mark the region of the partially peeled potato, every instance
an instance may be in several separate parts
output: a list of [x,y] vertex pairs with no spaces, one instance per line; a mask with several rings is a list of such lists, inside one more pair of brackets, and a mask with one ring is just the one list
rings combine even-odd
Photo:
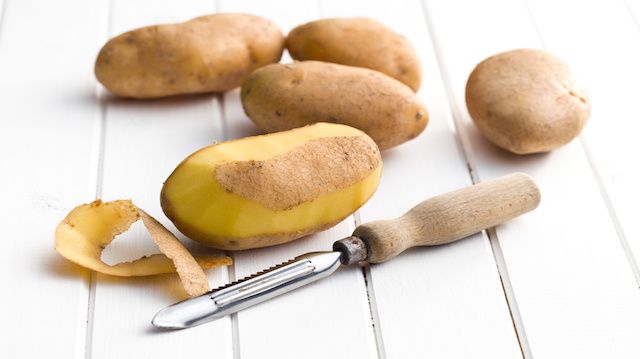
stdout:
[[166,180],[161,193],[161,202],[164,212],[187,237],[216,248],[231,250],[238,250],[269,246],[290,241],[334,226],[361,207],[374,193],[380,180],[382,164],[379,150],[374,141],[362,131],[345,125],[320,123],[287,131],[229,141],[203,148],[186,158]]

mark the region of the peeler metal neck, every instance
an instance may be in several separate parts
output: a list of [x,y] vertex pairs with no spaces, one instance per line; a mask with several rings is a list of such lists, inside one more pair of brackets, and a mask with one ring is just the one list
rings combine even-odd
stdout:
[[333,250],[341,253],[341,259],[342,264],[346,265],[355,264],[366,261],[368,257],[369,250],[367,246],[367,243],[360,238],[356,236],[350,236],[334,242],[333,246]]

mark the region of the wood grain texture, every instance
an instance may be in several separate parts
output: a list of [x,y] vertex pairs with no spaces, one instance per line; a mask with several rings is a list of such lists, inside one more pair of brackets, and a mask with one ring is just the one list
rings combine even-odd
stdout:
[[0,194],[5,204],[0,208],[4,234],[0,244],[0,276],[4,288],[0,297],[1,317],[6,321],[0,330],[0,358],[33,358],[37,357],[84,358],[89,273],[66,261],[53,250],[53,234],[56,226],[74,205],[93,199],[94,189],[91,184],[93,133],[100,113],[95,104],[92,77],[92,61],[99,30],[93,25],[98,22],[99,12],[96,3],[70,0],[54,2],[30,1],[5,1],[1,6],[0,43]]
[[536,208],[540,201],[540,192],[533,179],[523,173],[514,173],[433,197],[418,204],[400,217],[394,219],[373,221],[358,226],[353,234],[365,242],[369,251],[367,261],[371,263],[380,263],[392,259],[405,250],[417,246],[430,246],[446,244],[503,223]]
[[[521,355],[490,245],[482,234],[476,234],[467,239],[441,247],[415,248],[404,253],[393,261],[371,266],[369,282],[373,287],[380,321],[381,341],[380,346],[389,358],[431,357],[436,358],[468,358],[473,357],[514,358]],[[348,1],[326,0],[321,3],[322,17],[351,16],[367,16],[381,21],[392,29],[407,37],[416,48],[423,70],[423,83],[418,94],[426,104],[431,119],[424,133],[414,140],[383,153],[383,176],[377,193],[360,211],[361,222],[398,217],[420,201],[470,184],[469,172],[451,125],[451,114],[419,1],[409,1],[400,6],[396,3],[383,1]]]
[[[149,101],[122,100],[105,94],[106,114],[102,195],[104,200],[127,198],[159,220],[177,235],[178,232],[160,211],[159,196],[162,184],[177,164],[189,154],[221,138],[221,133],[216,131],[219,111],[214,95],[192,96]],[[144,358],[200,357],[206,351],[213,352],[217,358],[229,358],[233,357],[231,322],[227,318],[186,331],[176,332],[155,331],[150,322],[157,310],[186,297],[176,274],[144,278],[122,279],[98,275],[96,281],[93,320],[93,332],[90,355],[94,358]],[[111,7],[111,35],[147,24],[181,21],[213,11],[213,5],[200,1],[183,1],[179,3],[168,1],[144,1],[132,2],[115,0]],[[157,249],[140,224],[136,223],[131,230],[115,240],[102,256],[107,261],[118,261],[135,258],[148,253],[158,253]],[[207,271],[211,286],[215,287],[228,282],[225,268]],[[192,251],[205,251],[193,242],[179,236]]]
[[[427,1],[427,15],[436,31],[441,59],[446,65],[445,75],[451,88],[463,139],[470,150],[469,156],[479,179],[492,178],[515,170],[526,172],[535,178],[545,198],[539,208],[530,214],[498,228],[496,232],[502,249],[530,348],[528,355],[543,358],[567,357],[598,358],[603,356],[625,358],[637,357],[640,347],[637,343],[640,326],[640,295],[616,232],[580,142],[576,140],[564,147],[548,154],[521,157],[499,150],[482,138],[472,124],[465,110],[464,87],[468,74],[479,61],[497,52],[522,47],[540,48],[540,42],[524,3],[497,0],[478,3],[457,1],[447,2]],[[563,27],[573,27],[574,16],[563,16]],[[474,31],[460,32],[459,23]],[[570,49],[576,37],[563,45]],[[456,18],[456,23],[446,20]]]
[[[317,282],[237,314],[240,351],[239,355],[244,359],[260,358],[375,358],[376,352],[373,331],[367,300],[366,289],[362,274],[358,267],[342,268],[326,280]],[[334,241],[350,235],[354,228],[353,221],[351,217],[329,230],[290,243],[274,247],[235,253],[235,277],[240,278],[309,251],[330,250]],[[317,18],[317,3],[286,0],[266,2],[260,0],[242,1],[220,0],[218,10],[226,12],[247,12],[267,17],[275,21],[285,33],[297,25]],[[254,134],[258,131],[242,110],[237,90],[224,95],[224,106],[228,140]],[[291,61],[286,55],[282,62]]]

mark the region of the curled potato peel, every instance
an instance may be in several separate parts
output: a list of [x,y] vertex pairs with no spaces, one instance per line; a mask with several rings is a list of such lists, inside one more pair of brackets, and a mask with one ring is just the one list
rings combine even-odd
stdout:
[[[192,297],[206,292],[210,289],[203,269],[212,268],[231,264],[231,259],[227,257],[202,256],[194,258],[173,234],[155,219],[137,207],[129,200],[119,200],[108,202],[97,201],[74,208],[57,227],[55,235],[55,250],[67,259],[86,268],[102,273],[117,276],[142,276],[177,272],[187,293]],[[163,253],[143,257],[130,262],[122,262],[111,266],[101,259],[102,250],[113,241],[116,236],[128,230],[132,224],[138,220],[142,220],[150,235]]]

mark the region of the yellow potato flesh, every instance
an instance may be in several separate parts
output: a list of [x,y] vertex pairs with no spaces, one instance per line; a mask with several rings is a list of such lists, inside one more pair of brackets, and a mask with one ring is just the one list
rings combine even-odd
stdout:
[[351,214],[364,203],[376,190],[381,173],[381,165],[374,169],[361,181],[340,190],[323,195],[309,202],[302,203],[289,210],[272,210],[259,203],[226,191],[221,184],[216,181],[213,170],[216,165],[232,161],[265,160],[284,153],[311,140],[324,137],[353,136],[363,136],[362,132],[348,126],[333,124],[320,123],[315,125],[284,132],[238,140],[204,148],[183,161],[166,182],[163,191],[163,209],[181,231],[190,238],[218,248],[231,249],[243,249],[271,245],[291,240],[286,234],[306,231],[310,228],[332,223]]

